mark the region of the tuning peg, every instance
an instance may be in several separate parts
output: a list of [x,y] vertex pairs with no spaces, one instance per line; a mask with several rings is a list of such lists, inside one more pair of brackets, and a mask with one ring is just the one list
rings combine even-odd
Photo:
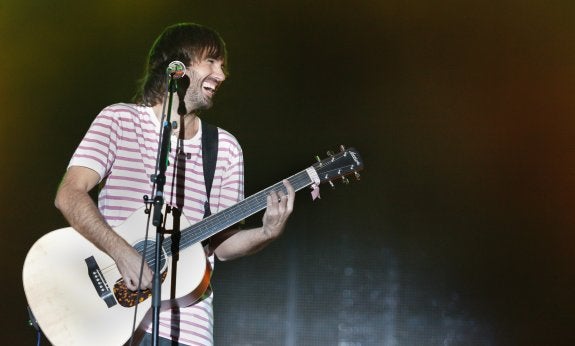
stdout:
[[329,151],[327,151],[327,156],[332,157],[334,154],[331,150]]
[[362,180],[360,178],[360,174],[356,171],[354,171],[354,173],[356,180]]
[[349,179],[347,177],[343,176],[342,178],[342,182],[345,184],[349,184]]
[[346,149],[344,145],[340,145],[340,150],[341,152],[345,152]]
[[321,160],[319,156],[315,155],[317,156],[315,157],[317,161],[318,162],[320,167],[322,166]]
[[328,182],[331,187],[331,188],[335,188],[335,187],[334,183],[330,180]]

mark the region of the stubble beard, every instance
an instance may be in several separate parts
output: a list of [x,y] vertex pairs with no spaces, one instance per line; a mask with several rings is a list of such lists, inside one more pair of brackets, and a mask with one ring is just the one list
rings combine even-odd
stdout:
[[212,107],[213,103],[212,99],[204,95],[202,91],[202,80],[199,79],[195,73],[192,73],[189,78],[190,80],[190,85],[184,97],[184,105],[186,114],[192,113],[198,111],[206,110]]

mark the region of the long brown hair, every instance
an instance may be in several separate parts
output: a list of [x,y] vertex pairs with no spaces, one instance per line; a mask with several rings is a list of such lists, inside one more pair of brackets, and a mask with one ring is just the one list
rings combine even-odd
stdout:
[[138,103],[149,106],[153,106],[161,102],[166,91],[166,70],[170,62],[177,60],[182,62],[187,66],[206,58],[223,59],[226,67],[227,53],[224,41],[216,31],[212,29],[198,24],[190,23],[180,23],[168,27],[158,36],[149,52],[144,77],[141,79],[137,94],[134,99]]

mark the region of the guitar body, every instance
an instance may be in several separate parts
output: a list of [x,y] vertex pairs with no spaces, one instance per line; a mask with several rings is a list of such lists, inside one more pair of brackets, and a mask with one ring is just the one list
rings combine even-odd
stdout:
[[[129,300],[124,297],[132,291],[121,290],[123,284],[117,283],[121,276],[113,260],[72,228],[68,227],[47,233],[34,244],[27,255],[23,268],[23,285],[29,305],[42,330],[53,345],[120,345],[125,343],[131,338],[135,306],[129,306]],[[171,257],[167,257],[162,270],[163,279],[161,292],[162,310],[167,309],[171,306],[187,306],[198,300],[208,287],[211,273],[211,267],[205,256],[203,247],[198,243],[180,250],[176,267]],[[147,216],[142,209],[137,211],[116,230],[119,234],[137,249],[136,244],[143,245]],[[147,297],[137,306],[136,325],[139,338],[152,319],[151,297]],[[151,229],[147,253],[153,252],[155,240],[155,229]],[[97,265],[97,273],[89,272],[86,259],[90,259],[90,263]],[[106,288],[107,283],[108,295],[102,296],[98,289]],[[182,216],[182,228],[186,221]],[[177,277],[177,286],[172,286]]]

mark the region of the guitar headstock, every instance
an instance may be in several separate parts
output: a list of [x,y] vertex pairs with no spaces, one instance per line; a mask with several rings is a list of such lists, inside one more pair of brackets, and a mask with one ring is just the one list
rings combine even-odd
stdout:
[[333,188],[333,180],[340,177],[345,184],[350,183],[346,175],[354,174],[358,181],[360,176],[358,172],[363,168],[363,163],[358,151],[353,148],[345,148],[344,146],[340,146],[340,152],[337,153],[327,152],[328,157],[322,160],[318,158],[318,163],[314,164],[313,167],[316,171],[319,177],[321,183],[328,181]]

